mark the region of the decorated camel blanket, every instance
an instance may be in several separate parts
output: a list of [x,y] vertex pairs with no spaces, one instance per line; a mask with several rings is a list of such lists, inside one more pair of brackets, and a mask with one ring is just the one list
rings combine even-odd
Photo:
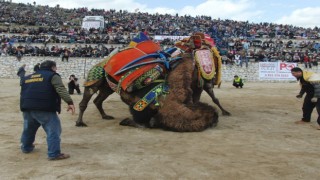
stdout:
[[202,77],[208,80],[210,80],[214,77],[215,73],[215,69],[214,60],[212,54],[210,50],[196,50],[194,55],[197,66],[200,72]]
[[213,78],[215,79],[214,84],[217,85],[221,83],[221,74],[222,68],[221,70],[222,62],[221,57],[216,47],[215,46],[214,40],[208,35],[203,33],[195,33],[189,37],[175,43],[175,46],[186,52],[194,52],[196,64],[199,69],[199,82],[200,80],[200,76],[204,78],[205,79],[210,80]]

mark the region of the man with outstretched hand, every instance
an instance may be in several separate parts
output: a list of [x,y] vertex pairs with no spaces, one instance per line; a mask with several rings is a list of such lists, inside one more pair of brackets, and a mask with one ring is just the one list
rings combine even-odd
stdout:
[[61,125],[60,120],[57,114],[61,112],[61,99],[63,99],[68,105],[67,111],[75,112],[75,107],[71,98],[62,82],[60,75],[56,73],[57,67],[54,61],[47,60],[41,63],[39,70],[33,74],[27,76],[23,79],[21,87],[20,107],[23,114],[24,124],[21,139],[21,150],[25,153],[29,153],[33,151],[36,132],[40,126],[42,126],[47,135],[48,155],[48,160],[60,160],[69,158],[70,155],[61,153],[60,146]]

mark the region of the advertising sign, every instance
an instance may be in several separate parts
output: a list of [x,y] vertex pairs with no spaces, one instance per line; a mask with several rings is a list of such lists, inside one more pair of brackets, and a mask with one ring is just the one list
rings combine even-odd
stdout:
[[295,67],[297,67],[297,63],[278,62],[260,62],[259,65],[259,79],[262,80],[296,80],[296,78],[291,75],[291,69]]

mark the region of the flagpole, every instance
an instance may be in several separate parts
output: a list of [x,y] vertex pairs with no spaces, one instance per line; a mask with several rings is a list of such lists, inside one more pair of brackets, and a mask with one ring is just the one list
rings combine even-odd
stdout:
[[86,76],[86,60],[87,58],[85,56],[85,60],[84,63],[85,61],[84,68],[84,78],[83,76],[84,80]]

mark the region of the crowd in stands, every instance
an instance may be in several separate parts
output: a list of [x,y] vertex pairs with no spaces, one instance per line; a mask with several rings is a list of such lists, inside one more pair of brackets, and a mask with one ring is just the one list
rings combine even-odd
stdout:
[[22,56],[49,56],[66,58],[68,60],[69,57],[83,57],[98,58],[102,58],[106,56],[116,48],[116,46],[111,45],[111,47],[107,47],[102,44],[99,44],[94,46],[85,44],[86,45],[76,44],[70,47],[61,46],[57,45],[45,46],[39,46],[27,45],[27,44],[23,46],[22,45],[14,46],[7,46],[0,51],[0,55],[5,56],[16,56],[19,61],[20,61]]
[[[320,46],[318,42],[320,38],[320,29],[316,27],[314,28],[304,28],[291,25],[285,25],[269,23],[253,23],[240,21],[228,20],[214,19],[208,16],[199,16],[195,17],[164,14],[152,14],[140,12],[131,13],[125,10],[116,11],[112,10],[79,8],[75,9],[65,9],[58,6],[54,7],[37,5],[36,2],[29,4],[4,2],[0,2],[0,41],[1,49],[0,53],[10,55],[27,54],[37,56],[62,56],[67,50],[71,57],[103,57],[111,51],[102,44],[128,44],[134,35],[140,31],[145,31],[151,38],[155,35],[178,36],[187,36],[194,32],[205,32],[215,39],[216,44],[224,57],[237,64],[239,61],[234,56],[239,55],[242,62],[244,59],[253,58],[257,61],[270,61],[277,60],[298,62],[303,62],[305,54],[312,60],[318,59]],[[82,19],[86,16],[103,16],[105,20],[105,28],[88,30],[81,28]],[[159,43],[169,46],[175,42],[167,38]],[[54,43],[69,43],[74,45],[71,47],[59,47]],[[33,43],[41,43],[44,45],[39,47],[33,45]],[[83,44],[96,44],[96,46],[89,46]]]

